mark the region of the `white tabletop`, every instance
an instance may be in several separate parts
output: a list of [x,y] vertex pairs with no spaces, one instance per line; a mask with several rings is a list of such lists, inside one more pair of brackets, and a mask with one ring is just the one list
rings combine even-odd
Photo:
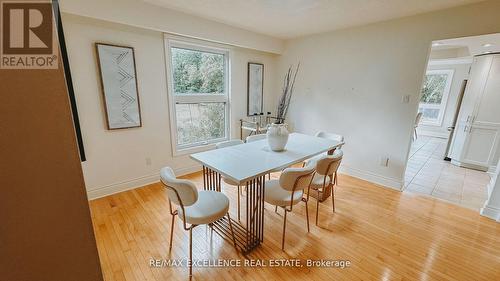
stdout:
[[309,158],[337,147],[344,143],[338,141],[306,135],[298,133],[291,133],[285,150],[281,152],[275,152],[269,149],[266,139],[244,144],[192,154],[191,158],[216,171],[226,177],[242,184],[255,177],[264,175],[276,169],[282,169],[303,161]]

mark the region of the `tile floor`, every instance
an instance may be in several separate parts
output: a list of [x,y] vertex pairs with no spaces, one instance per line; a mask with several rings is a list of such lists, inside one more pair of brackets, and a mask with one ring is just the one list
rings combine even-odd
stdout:
[[409,159],[405,176],[405,192],[410,192],[428,195],[469,208],[479,210],[483,205],[487,197],[487,188],[490,178],[488,174],[484,172],[458,167],[443,159],[444,152],[446,148],[447,141],[446,139],[424,136],[420,136],[412,145]]

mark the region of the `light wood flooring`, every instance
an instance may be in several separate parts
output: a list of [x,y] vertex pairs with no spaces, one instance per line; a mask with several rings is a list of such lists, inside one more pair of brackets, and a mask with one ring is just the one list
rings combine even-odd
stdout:
[[[247,257],[252,260],[287,259],[299,259],[304,262],[309,259],[348,260],[352,263],[348,268],[286,267],[251,267],[223,268],[193,267],[193,280],[434,280],[500,280],[500,224],[481,216],[475,211],[421,195],[410,193],[403,193],[340,174],[336,197],[336,213],[332,214],[330,198],[320,205],[319,227],[314,225],[315,199],[310,198],[309,211],[312,232],[307,234],[304,203],[299,204],[288,217],[285,250],[281,252],[282,210],[275,214],[273,206],[266,205],[264,243]],[[168,200],[164,188],[158,183],[95,200],[90,202],[93,222],[103,272],[106,280],[188,280],[187,267],[150,267],[150,259],[186,259],[188,255],[188,232],[183,230],[180,222],[177,218],[172,251],[168,250],[171,218],[168,208]],[[204,226],[198,226],[193,231],[193,259],[239,259],[243,262],[245,258],[234,250],[232,244],[211,232]],[[224,186],[224,192],[230,197],[232,218],[236,218],[236,188]],[[186,176],[202,188],[202,177],[201,172]]]

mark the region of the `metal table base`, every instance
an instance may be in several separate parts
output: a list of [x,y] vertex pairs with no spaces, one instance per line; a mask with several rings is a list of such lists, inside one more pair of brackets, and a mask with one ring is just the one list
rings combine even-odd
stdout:
[[[231,218],[235,238],[236,246],[244,255],[248,254],[263,242],[264,226],[264,202],[265,180],[265,175],[246,181],[246,214],[245,225]],[[210,168],[203,166],[204,190],[211,190],[221,192],[221,175]],[[209,225],[213,230],[223,237],[232,241],[232,237],[229,222],[226,216]]]

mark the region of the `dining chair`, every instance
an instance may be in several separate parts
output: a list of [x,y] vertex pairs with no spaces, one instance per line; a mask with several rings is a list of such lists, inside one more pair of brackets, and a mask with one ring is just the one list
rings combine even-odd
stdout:
[[[175,217],[177,214],[183,222],[184,229],[189,232],[189,276],[192,277],[192,232],[193,228],[199,225],[206,224],[210,225],[214,222],[226,216],[228,220],[232,237],[234,247],[236,248],[236,244],[229,212],[229,199],[222,193],[214,191],[198,191],[194,183],[188,180],[182,179],[177,179],[173,171],[170,167],[163,167],[160,172],[161,183],[166,187],[169,201],[169,207],[172,218],[172,223],[170,233],[169,251],[171,251],[172,246]],[[172,209],[172,203],[178,206],[176,210]]]
[[257,134],[255,135],[251,135],[246,138],[246,141],[247,143],[256,141],[268,138],[266,134]]
[[[332,140],[336,140],[340,142],[344,142],[344,136],[338,134],[325,132],[324,131],[320,131],[316,133],[315,136],[320,138],[324,138]],[[337,147],[337,149],[341,149],[342,147],[342,145],[341,145]]]
[[339,167],[344,153],[340,150],[336,150],[333,155],[324,155],[319,159],[317,161],[309,162],[308,167],[315,167],[315,172],[312,180],[310,188],[313,190],[317,191],[316,216],[316,225],[318,225],[319,206],[320,198],[322,198],[323,193],[330,191],[332,199],[332,209],[335,213],[335,183],[334,178]]
[[[238,222],[240,219],[240,190],[241,188],[239,183],[225,177],[222,177],[222,180],[227,184],[233,186],[237,186],[237,191],[238,195],[237,202],[237,214]],[[234,139],[236,140],[230,140],[222,142],[217,143],[216,145],[216,149],[219,149],[236,145],[243,144],[243,141],[238,139]]]
[[[286,229],[287,213],[292,211],[294,205],[298,204],[301,201],[305,203],[306,213],[307,230],[309,233],[308,201],[309,197],[309,187],[313,177],[314,167],[310,166],[298,168],[286,168],[281,174],[279,179],[266,181],[265,186],[265,193],[264,198],[265,202],[275,206],[281,206],[284,210],[284,215],[282,239],[282,250],[284,250],[285,234]],[[304,197],[304,191],[307,187],[308,190],[306,199]]]
[[[265,139],[267,138],[266,134],[258,134],[256,135],[252,135],[247,137],[246,139],[246,143],[249,143]],[[281,172],[283,170],[279,169],[273,169],[268,175],[269,180],[271,180],[271,173],[277,172]]]
[[421,120],[423,113],[421,112],[419,112],[416,117],[414,125],[414,137],[413,135],[414,140],[417,140],[418,136],[417,133],[417,129]]
[[[343,143],[345,139],[344,136],[338,134],[325,132],[323,131],[318,131],[315,135],[316,137],[339,141],[339,142]],[[305,167],[309,162],[315,162],[325,155],[326,154],[321,154],[307,160],[303,163]],[[335,149],[327,152],[326,155],[332,154],[336,151],[341,149],[343,145],[340,145]],[[337,173],[335,172],[334,180],[334,184],[336,185],[338,180],[337,177]]]

